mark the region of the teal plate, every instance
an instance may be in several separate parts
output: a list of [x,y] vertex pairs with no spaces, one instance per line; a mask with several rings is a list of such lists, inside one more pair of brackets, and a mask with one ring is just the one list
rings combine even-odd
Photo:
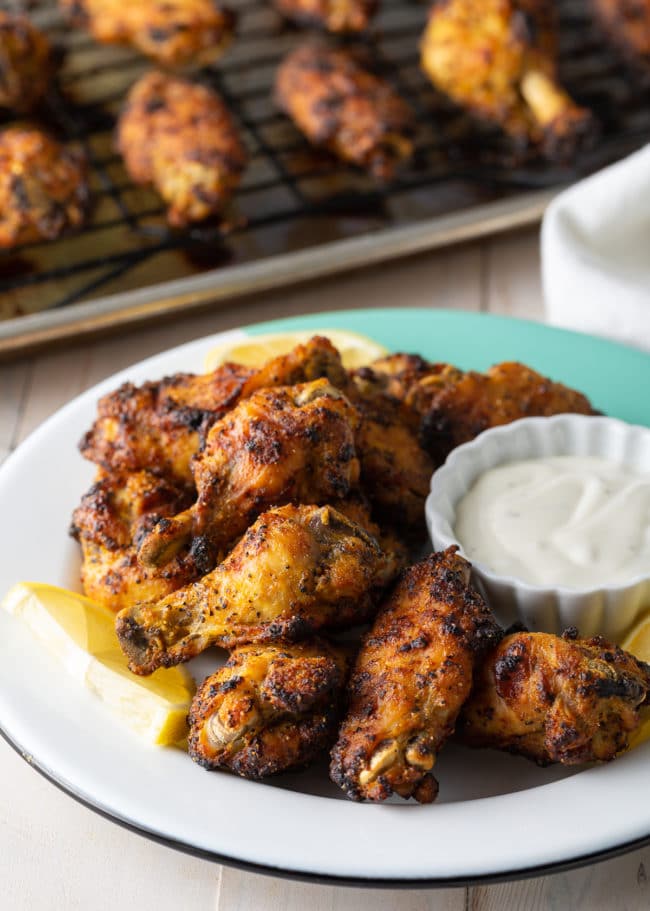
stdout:
[[[86,806],[145,836],[199,856],[253,870],[309,880],[378,886],[445,886],[516,878],[576,866],[642,846],[650,839],[650,807],[643,796],[647,788],[650,742],[606,766],[575,772],[555,767],[542,770],[522,759],[488,750],[480,755],[450,743],[437,764],[441,788],[439,801],[426,808],[403,802],[380,806],[347,802],[318,767],[262,785],[217,772],[208,776],[178,750],[153,750],[116,722],[99,700],[69,677],[16,620],[0,610],[0,731],[32,766]],[[550,377],[580,389],[605,413],[650,426],[650,356],[610,342],[512,319],[462,312],[398,308],[387,310],[340,311],[260,324],[227,335],[236,336],[294,329],[345,328],[372,336],[392,350],[410,351],[466,368],[483,369],[502,360],[521,360]],[[0,509],[12,531],[3,538],[0,593],[19,580],[33,579],[71,587],[79,584],[79,552],[66,533],[72,511],[92,481],[94,468],[76,452],[76,441],[94,420],[98,398],[126,380],[139,383],[179,371],[200,372],[207,353],[223,336],[195,341],[139,363],[82,394],[39,427],[0,467]],[[211,672],[215,658],[206,653],[203,674]]]
[[250,335],[299,329],[340,328],[366,334],[393,351],[415,352],[432,361],[444,361],[465,369],[483,370],[496,363],[508,360],[522,361],[547,376],[584,392],[598,410],[626,421],[650,426],[650,355],[622,344],[533,322],[480,313],[433,309],[392,308],[351,311],[333,311],[301,317],[270,321],[243,328]]

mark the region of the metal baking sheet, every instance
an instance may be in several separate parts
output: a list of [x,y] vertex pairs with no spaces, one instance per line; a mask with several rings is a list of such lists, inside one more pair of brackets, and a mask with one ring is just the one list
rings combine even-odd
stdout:
[[311,148],[272,103],[273,75],[282,56],[306,36],[284,24],[267,0],[229,0],[239,15],[238,39],[216,68],[198,75],[223,94],[238,120],[252,159],[229,213],[230,230],[208,223],[180,233],[167,228],[162,203],[152,189],[133,186],[113,145],[114,123],[127,89],[149,65],[130,49],[98,46],[85,34],[64,25],[52,0],[31,0],[30,11],[61,50],[60,78],[37,117],[60,136],[84,145],[90,161],[93,205],[88,223],[79,234],[0,253],[0,355],[181,310],[230,300],[234,297],[536,223],[553,195],[572,181],[634,150],[650,139],[650,86],[627,68],[593,27],[580,0],[561,0],[560,60],[563,80],[578,100],[593,108],[601,124],[601,139],[570,162],[552,164],[510,147],[498,131],[478,125],[436,93],[418,69],[418,44],[427,9],[419,0],[386,0],[370,35],[352,40],[352,48],[409,99],[419,117],[414,164],[387,187]]

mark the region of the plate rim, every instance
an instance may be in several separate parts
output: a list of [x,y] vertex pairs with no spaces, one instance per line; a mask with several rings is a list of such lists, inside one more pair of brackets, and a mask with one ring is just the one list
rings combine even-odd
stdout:
[[[650,843],[650,833],[565,860],[554,861],[490,873],[450,876],[380,878],[341,874],[320,873],[243,860],[206,848],[202,848],[148,828],[76,790],[72,784],[61,778],[14,740],[4,726],[0,724],[0,734],[32,767],[66,794],[95,812],[148,839],[191,855],[248,871],[305,882],[378,888],[444,888],[518,880],[573,869],[627,853]],[[250,330],[265,331],[280,324],[300,323],[301,316],[267,321],[207,336],[166,350],[137,362],[92,386],[70,401],[34,430],[27,439],[44,430],[51,420],[56,421],[63,411],[77,407],[81,398],[101,394],[103,389],[122,379],[128,371],[146,369],[150,362],[173,355],[182,357],[185,350],[205,346],[229,334],[246,335]],[[395,317],[422,316],[485,317],[490,321],[499,320],[520,325],[526,321],[489,314],[440,309],[398,308],[351,310],[343,308],[337,311],[307,315],[310,320],[343,319],[352,313],[363,314],[381,313]],[[615,342],[543,325],[536,325],[534,329],[577,336],[644,356],[644,352]],[[22,442],[6,461],[0,472],[18,456],[22,447]]]
[[389,890],[403,890],[459,888],[519,881],[570,871],[619,857],[650,845],[650,834],[598,851],[567,860],[494,873],[455,877],[413,878],[372,878],[307,872],[248,861],[195,846],[181,840],[174,839],[139,824],[84,796],[48,769],[10,737],[7,731],[0,724],[0,736],[30,767],[58,789],[79,804],[103,818],[147,840],[195,858],[250,873],[318,885]]

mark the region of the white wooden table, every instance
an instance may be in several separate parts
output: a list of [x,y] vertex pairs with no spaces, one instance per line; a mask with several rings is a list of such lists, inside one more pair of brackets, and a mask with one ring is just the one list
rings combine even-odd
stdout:
[[[519,908],[540,911],[646,911],[650,906],[650,848],[576,871],[515,883],[465,889],[414,891],[365,890],[300,884],[220,867],[156,845],[101,818],[70,799],[29,768],[4,742],[0,742],[0,910],[5,911],[50,911],[124,909],[143,911],[366,911],[514,911]],[[0,461],[46,417],[84,389],[129,364],[187,340],[262,319],[344,307],[391,306],[453,307],[543,320],[536,231],[490,241],[452,250],[447,250],[290,290],[271,293],[245,302],[129,332],[110,339],[65,347],[0,367]],[[11,534],[11,516],[2,516],[3,534]]]

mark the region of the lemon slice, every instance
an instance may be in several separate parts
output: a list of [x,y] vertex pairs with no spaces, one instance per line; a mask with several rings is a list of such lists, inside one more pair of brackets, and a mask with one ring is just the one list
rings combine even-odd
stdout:
[[158,670],[148,677],[138,677],[129,671],[114,631],[115,615],[108,609],[79,594],[47,584],[37,583],[19,583],[10,590],[2,601],[3,609],[22,620],[29,628],[60,661],[69,673],[94,693],[127,725],[133,729],[144,739],[154,744],[168,745],[181,743],[187,733],[187,716],[196,685],[188,671],[180,667]]
[[333,329],[315,329],[254,336],[243,339],[233,339],[226,341],[210,350],[205,359],[205,369],[208,373],[228,361],[237,363],[254,368],[260,367],[269,360],[287,353],[298,344],[304,344],[315,335],[326,336],[340,352],[344,366],[348,369],[355,369],[366,365],[378,358],[384,357],[389,352],[382,345],[363,335],[348,331]]
[[[644,662],[650,663],[650,616],[649,614],[636,625],[620,646]],[[640,710],[641,723],[630,739],[630,749],[650,739],[650,706]]]

